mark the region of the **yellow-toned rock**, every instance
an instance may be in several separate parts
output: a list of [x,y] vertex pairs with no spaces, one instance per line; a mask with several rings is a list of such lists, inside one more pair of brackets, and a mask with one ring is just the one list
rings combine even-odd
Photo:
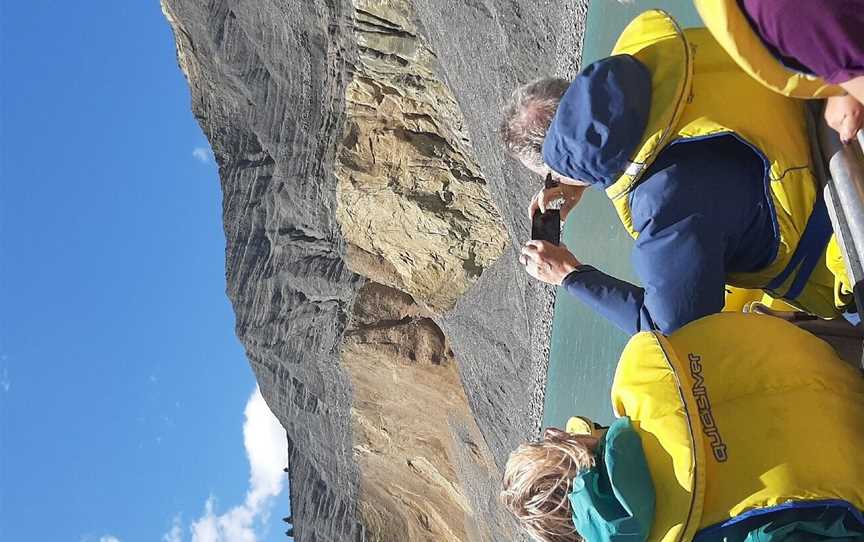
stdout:
[[[448,309],[503,252],[509,237],[475,160],[455,98],[435,74],[435,58],[414,29],[407,3],[401,0],[378,1],[356,0],[355,28],[360,54],[354,77],[346,91],[347,121],[335,171],[337,178],[337,217],[346,240],[362,252],[385,261],[388,273],[372,274],[359,262],[364,274],[377,281],[401,289],[438,314]],[[349,263],[354,267],[349,249]]]
[[360,491],[358,497],[358,514],[366,529],[367,541],[447,541],[490,540],[490,531],[472,507],[459,470],[482,472],[485,479],[498,480],[500,474],[474,420],[461,384],[453,354],[444,335],[425,310],[415,304],[409,295],[370,281],[361,289],[355,302],[341,351],[342,364],[348,369],[354,393],[354,403],[351,411],[354,459],[360,470]]

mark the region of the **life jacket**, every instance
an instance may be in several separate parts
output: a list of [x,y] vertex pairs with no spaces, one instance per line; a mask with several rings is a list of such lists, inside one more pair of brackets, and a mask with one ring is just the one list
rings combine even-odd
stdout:
[[655,491],[656,505],[649,541],[675,542],[692,539],[699,531],[774,511],[825,505],[846,510],[859,519],[864,508],[864,383],[859,372],[840,360],[828,344],[789,323],[774,317],[735,313],[720,313],[692,322],[667,337],[655,332],[643,332],[630,339],[619,361],[612,388],[612,404],[617,416],[628,416],[640,436]]
[[779,239],[776,253],[770,263],[758,271],[728,274],[727,284],[742,288],[763,289],[776,298],[782,298],[811,313],[828,319],[839,315],[834,300],[835,277],[825,264],[825,249],[832,235],[831,224],[813,172],[803,104],[770,91],[751,78],[736,65],[705,29],[681,29],[672,17],[657,9],[640,15],[630,23],[619,38],[612,54],[630,54],[646,66],[651,75],[651,106],[647,126],[626,170],[606,190],[624,226],[636,238],[629,197],[654,159],[671,143],[731,134],[748,145],[764,159],[766,174],[766,190]]
[[823,98],[845,94],[841,88],[825,81],[817,76],[796,71],[782,64],[766,47],[741,9],[738,0],[694,0],[696,8],[706,26],[720,45],[737,64],[743,70],[750,76],[771,90],[790,97],[801,98]]

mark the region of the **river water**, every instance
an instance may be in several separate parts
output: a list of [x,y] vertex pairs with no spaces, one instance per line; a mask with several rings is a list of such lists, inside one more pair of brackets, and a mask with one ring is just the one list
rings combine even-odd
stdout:
[[[555,309],[543,425],[561,427],[571,415],[582,415],[607,424],[613,418],[610,402],[610,389],[616,363],[628,337],[608,322],[594,314],[559,288]],[[563,240],[580,261],[591,264],[604,272],[636,283],[630,263],[630,253],[632,242],[618,219],[609,199],[600,190],[591,190],[571,213],[565,226]],[[669,1],[638,1],[628,4],[621,4],[613,0],[591,0],[583,50],[583,65],[608,55],[622,29],[640,12],[653,7],[661,8],[674,15],[681,25],[686,27],[701,26],[691,2],[685,0]]]

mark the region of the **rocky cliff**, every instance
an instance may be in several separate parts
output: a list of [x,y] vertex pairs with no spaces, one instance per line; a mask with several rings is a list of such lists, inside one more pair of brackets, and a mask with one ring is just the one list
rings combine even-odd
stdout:
[[515,85],[542,74],[572,75],[578,65],[585,1],[558,2],[458,0],[161,0],[175,35],[179,62],[192,90],[192,107],[217,157],[224,196],[227,290],[237,315],[237,331],[268,403],[286,429],[296,539],[302,541],[357,540],[514,540],[521,536],[496,501],[501,466],[511,448],[537,432],[542,406],[552,292],[527,279],[515,257],[528,232],[523,207],[538,183],[504,157],[494,133],[503,102]]

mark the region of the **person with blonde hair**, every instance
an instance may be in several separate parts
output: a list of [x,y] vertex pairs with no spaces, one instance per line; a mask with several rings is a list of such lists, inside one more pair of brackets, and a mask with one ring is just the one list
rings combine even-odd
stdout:
[[503,483],[505,490],[501,496],[503,502],[535,539],[545,541],[571,541],[576,531],[571,518],[569,499],[571,481],[581,473],[593,467],[595,452],[599,438],[589,434],[575,434],[549,427],[544,433],[542,441],[522,445],[510,455]]
[[655,331],[634,335],[621,355],[612,386],[612,403],[617,419],[606,429],[581,418],[571,418],[565,431],[548,428],[539,442],[525,443],[511,454],[505,468],[501,499],[533,539],[542,542],[674,542],[795,542],[864,540],[864,382],[859,371],[840,359],[827,343],[777,317],[722,312],[690,323],[667,337]]

